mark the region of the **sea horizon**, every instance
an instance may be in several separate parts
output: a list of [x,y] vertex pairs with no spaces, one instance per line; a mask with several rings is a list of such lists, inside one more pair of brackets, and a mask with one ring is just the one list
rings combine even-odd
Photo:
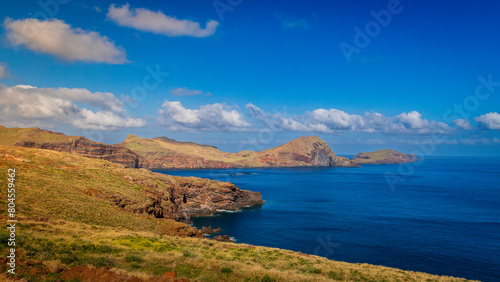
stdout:
[[[232,182],[240,188],[261,192],[265,202],[262,206],[245,208],[238,212],[222,212],[212,216],[192,218],[193,227],[203,227],[222,228],[221,232],[214,235],[225,234],[235,238],[236,242],[288,249],[353,263],[367,263],[441,275],[448,275],[484,281],[497,281],[500,277],[496,271],[500,264],[500,244],[498,236],[493,234],[500,229],[500,219],[494,215],[500,212],[500,190],[496,184],[500,182],[500,160],[494,158],[434,156],[416,168],[415,173],[393,189],[385,182],[384,173],[397,171],[399,164],[369,165],[359,168],[313,168],[309,167],[295,168],[249,168],[240,170],[255,174],[229,175],[241,169],[153,170],[158,172],[182,176],[194,176]],[[334,214],[331,210],[332,206],[341,205],[336,200],[349,202],[344,208],[337,207]],[[305,203],[299,201],[291,195],[302,195]],[[432,188],[427,184],[440,179],[447,180],[434,183]],[[361,205],[375,205],[364,210]],[[283,217],[280,213],[290,214],[291,218]],[[351,225],[367,225],[366,229]],[[415,207],[415,213],[406,207]],[[473,227],[476,232],[465,231]],[[453,211],[442,215],[443,210]],[[478,179],[472,182],[463,179]],[[290,205],[298,205],[297,210]],[[456,162],[461,159],[468,162]]]

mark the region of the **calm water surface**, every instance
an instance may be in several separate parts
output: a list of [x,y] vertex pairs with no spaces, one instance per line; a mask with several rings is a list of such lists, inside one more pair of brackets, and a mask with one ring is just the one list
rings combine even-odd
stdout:
[[399,165],[367,165],[361,168],[285,168],[251,169],[163,170],[157,172],[183,176],[194,176],[232,182],[242,189],[260,192],[266,203],[259,207],[246,208],[241,212],[230,213],[225,212],[209,217],[194,218],[193,223],[195,227],[209,226],[222,228],[222,233],[236,238],[237,242],[288,249],[348,262],[362,262],[442,275],[449,275],[486,281],[500,281],[500,159],[475,157],[433,157],[415,164],[415,171],[392,189],[386,182],[386,172],[398,173]]

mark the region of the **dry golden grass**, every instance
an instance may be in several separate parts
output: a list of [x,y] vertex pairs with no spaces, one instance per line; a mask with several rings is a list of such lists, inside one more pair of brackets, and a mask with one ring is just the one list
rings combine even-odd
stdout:
[[[16,190],[19,221],[18,232],[18,254],[22,259],[42,260],[45,265],[65,265],[69,267],[80,265],[104,266],[116,271],[144,278],[161,275],[166,272],[175,271],[178,277],[198,281],[413,281],[465,281],[459,279],[365,264],[353,264],[329,260],[325,258],[279,249],[231,243],[218,242],[206,239],[173,237],[162,234],[166,228],[185,225],[180,223],[127,212],[105,199],[97,198],[86,193],[89,189],[105,192],[118,192],[140,201],[146,188],[126,180],[124,176],[140,179],[142,183],[159,176],[145,169],[128,169],[102,160],[86,158],[59,152],[0,145],[0,187],[7,187],[7,168],[16,168]],[[0,245],[6,246],[7,230],[0,230]],[[6,207],[6,196],[2,193],[0,197],[0,206]],[[57,274],[51,274],[47,281],[57,281]],[[1,208],[0,215],[6,216],[6,209]],[[165,183],[172,178],[163,175]],[[35,277],[24,276],[30,281]],[[186,181],[202,181],[195,178]]]

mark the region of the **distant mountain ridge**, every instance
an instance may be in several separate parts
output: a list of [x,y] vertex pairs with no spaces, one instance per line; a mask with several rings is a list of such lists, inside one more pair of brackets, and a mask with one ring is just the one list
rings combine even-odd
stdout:
[[13,145],[25,147],[47,149],[65,152],[93,158],[108,160],[128,167],[157,169],[178,168],[236,168],[259,167],[329,166],[336,167],[356,167],[360,165],[347,158],[338,156],[333,152],[326,142],[316,136],[300,137],[282,145],[262,151],[243,151],[236,153],[230,153],[222,151],[213,146],[199,144],[191,142],[181,142],[166,137],[144,138],[131,134],[121,143],[112,145],[94,141],[80,136],[70,136],[57,132],[35,128],[9,128],[0,126],[0,145]]
[[121,146],[111,145],[99,142],[93,141],[81,136],[69,136],[62,133],[36,128],[9,128],[0,126],[0,145],[12,145],[33,148],[53,150],[63,152],[67,152],[78,155],[88,157],[106,160],[116,163],[135,168],[139,168],[139,156],[130,150]]
[[253,151],[243,151],[236,153],[230,153],[221,151],[215,147],[207,145],[202,145],[190,142],[180,142],[164,137],[157,137],[152,139],[142,138],[135,135],[129,135],[120,145],[131,150],[140,156],[140,162],[139,167],[158,169],[169,168],[234,168],[257,167],[283,167],[306,166],[330,166],[353,167],[360,166],[347,158],[336,156],[326,142],[315,136],[305,137],[301,137],[279,146],[262,151],[257,152]]

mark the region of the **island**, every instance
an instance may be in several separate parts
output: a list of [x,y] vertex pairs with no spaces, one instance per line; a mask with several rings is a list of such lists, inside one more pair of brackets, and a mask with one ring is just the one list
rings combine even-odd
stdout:
[[411,154],[406,154],[399,152],[395,150],[387,149],[383,149],[377,151],[361,153],[356,154],[352,160],[360,164],[396,164],[412,162],[418,161],[417,155]]

